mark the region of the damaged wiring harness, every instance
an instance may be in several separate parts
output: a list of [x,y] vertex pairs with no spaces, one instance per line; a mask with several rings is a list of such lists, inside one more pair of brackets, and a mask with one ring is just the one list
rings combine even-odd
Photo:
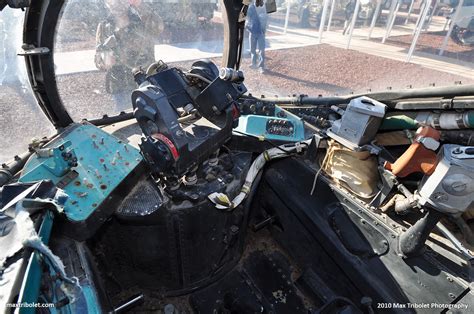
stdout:
[[285,144],[266,150],[257,157],[252,164],[248,172],[244,183],[239,194],[235,198],[231,200],[226,194],[217,192],[211,193],[208,197],[215,205],[217,209],[226,210],[231,211],[240,205],[248,195],[258,174],[269,161],[289,157],[296,153],[300,153],[308,147],[311,140],[303,141],[292,144]]

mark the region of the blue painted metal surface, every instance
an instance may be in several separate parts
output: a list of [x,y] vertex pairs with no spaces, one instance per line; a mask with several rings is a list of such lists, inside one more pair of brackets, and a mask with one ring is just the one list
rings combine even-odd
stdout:
[[72,313],[80,313],[97,314],[102,313],[95,290],[89,285],[83,285],[82,288],[82,300],[76,303],[74,303],[70,306]]
[[[19,303],[29,303],[29,304],[45,302],[45,298],[40,299],[40,286],[44,268],[42,265],[45,262],[39,253],[35,251],[30,256],[24,278],[22,284],[19,297]],[[77,301],[71,304],[68,304],[60,308],[48,308],[49,313],[61,313],[65,314],[74,313],[79,313],[100,314],[101,310],[95,290],[89,284],[81,285],[81,293]],[[49,241],[53,224],[54,216],[51,211],[47,211],[40,226],[38,235],[46,245]],[[22,314],[31,314],[36,313],[37,308],[33,307],[22,307],[18,310]],[[57,280],[50,285],[59,285],[61,282]],[[53,302],[58,302],[59,300],[54,299]]]
[[[52,149],[52,154],[36,153],[29,159],[22,172],[19,182],[28,182],[49,179],[62,188],[69,197],[64,207],[65,214],[70,221],[85,221],[94,211],[141,161],[142,157],[139,150],[123,142],[99,128],[88,123],[73,124],[57,137],[47,144],[43,149]],[[77,166],[71,166],[69,162],[64,163],[62,152],[71,153],[70,160],[77,157]],[[60,150],[61,146],[65,148]]]
[[[23,281],[19,296],[19,303],[36,303],[38,299],[42,274],[42,265],[41,267],[42,260],[41,255],[35,251],[30,256]],[[54,216],[51,211],[47,211],[40,226],[38,233],[38,235],[44,243],[48,243],[52,229]],[[36,308],[32,307],[21,307],[19,310],[20,313],[36,313]]]
[[[293,114],[276,106],[275,111],[275,116],[251,115],[245,115],[240,117],[238,126],[235,130],[249,135],[262,137],[268,140],[291,141],[297,142],[305,139],[304,123],[300,118]],[[293,130],[289,135],[272,134],[268,129],[268,123],[273,120],[274,121],[290,121],[293,125]]]

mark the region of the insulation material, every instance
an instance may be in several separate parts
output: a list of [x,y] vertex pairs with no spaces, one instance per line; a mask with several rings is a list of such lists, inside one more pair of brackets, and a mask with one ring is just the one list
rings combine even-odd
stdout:
[[371,198],[378,192],[377,185],[380,179],[378,171],[378,164],[376,156],[367,151],[356,152],[348,149],[334,141],[329,141],[329,147],[321,167],[336,183],[348,189],[357,195],[363,198]]
[[57,257],[41,239],[38,235],[35,229],[29,213],[21,207],[22,201],[17,204],[16,216],[13,218],[6,216],[2,217],[2,223],[8,226],[4,236],[0,237],[0,247],[7,248],[0,252],[0,264],[2,268],[6,260],[18,252],[24,247],[31,248],[43,256],[47,260],[47,264],[58,276],[61,281],[61,289],[68,298],[71,303],[76,301],[81,289],[76,277],[71,278],[67,277],[64,264],[59,257]]

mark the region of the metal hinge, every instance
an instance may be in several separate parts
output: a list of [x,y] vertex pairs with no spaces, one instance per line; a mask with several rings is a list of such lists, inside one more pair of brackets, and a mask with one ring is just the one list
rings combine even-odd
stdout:
[[50,49],[46,47],[37,47],[24,45],[21,51],[19,51],[17,55],[21,56],[38,55],[46,55],[50,53]]

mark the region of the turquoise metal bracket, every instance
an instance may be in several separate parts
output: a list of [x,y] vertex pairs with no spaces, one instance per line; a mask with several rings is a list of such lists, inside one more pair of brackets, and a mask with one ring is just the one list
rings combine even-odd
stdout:
[[[288,141],[297,142],[305,139],[304,123],[300,118],[293,114],[276,106],[274,116],[252,115],[245,115],[240,117],[238,126],[235,130],[248,135],[260,137],[269,140]],[[286,136],[284,135],[269,134],[266,129],[266,125],[269,120],[283,120],[292,122],[294,126],[294,130],[292,134]]]
[[36,153],[39,159],[44,159],[44,162],[39,164],[38,167],[43,167],[57,177],[60,177],[67,173],[73,167],[77,165],[77,158],[74,151],[71,147],[71,141],[67,141],[62,144],[56,147],[52,148],[46,148],[37,150]]

